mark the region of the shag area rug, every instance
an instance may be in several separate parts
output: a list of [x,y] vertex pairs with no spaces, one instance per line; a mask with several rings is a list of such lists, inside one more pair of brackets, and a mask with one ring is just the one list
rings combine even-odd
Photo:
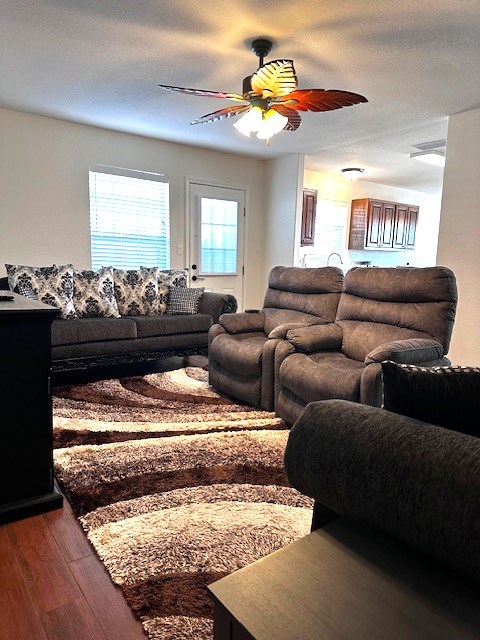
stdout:
[[54,398],[55,473],[90,540],[114,582],[121,587],[128,603],[141,620],[147,636],[152,640],[207,640],[213,637],[213,607],[205,586],[309,533],[312,501],[288,486],[283,467],[283,455],[288,433],[284,423],[273,414],[236,403],[216,393],[208,384],[208,373],[200,368],[191,367],[165,373],[57,388]]

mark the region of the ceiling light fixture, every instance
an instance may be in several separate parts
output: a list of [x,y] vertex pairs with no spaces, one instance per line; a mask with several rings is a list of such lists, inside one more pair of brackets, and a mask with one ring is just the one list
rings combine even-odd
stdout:
[[354,167],[350,168],[345,168],[341,170],[341,172],[344,178],[348,181],[354,181],[358,179],[362,174],[365,170],[362,168],[357,168]]
[[214,122],[235,116],[243,115],[234,125],[237,130],[248,137],[253,133],[260,139],[267,141],[282,130],[295,131],[301,124],[301,117],[298,112],[305,111],[320,112],[333,110],[367,101],[365,97],[355,93],[339,90],[310,89],[302,90],[297,88],[297,79],[292,60],[278,59],[264,64],[264,58],[270,53],[274,42],[264,38],[252,41],[252,51],[259,57],[259,66],[257,71],[243,80],[243,94],[236,94],[164,85],[158,85],[165,90],[198,96],[231,100],[240,104],[224,108],[196,119],[191,124]]
[[445,167],[445,153],[439,150],[435,150],[431,149],[433,150],[415,152],[410,154],[410,158],[424,162],[430,164],[441,167]]

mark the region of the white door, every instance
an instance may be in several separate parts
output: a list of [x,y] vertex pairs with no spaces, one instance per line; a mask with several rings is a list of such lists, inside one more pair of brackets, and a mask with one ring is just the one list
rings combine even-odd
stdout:
[[189,183],[189,191],[190,237],[189,241],[190,271],[190,286],[201,286],[208,290],[233,294],[237,300],[239,310],[243,309],[242,303],[243,295],[243,275],[245,196],[245,190],[213,186],[196,183]]

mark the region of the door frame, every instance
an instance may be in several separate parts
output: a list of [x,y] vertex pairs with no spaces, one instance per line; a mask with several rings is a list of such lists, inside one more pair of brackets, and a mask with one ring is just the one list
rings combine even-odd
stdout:
[[245,282],[246,278],[245,265],[245,249],[249,227],[249,218],[248,214],[249,208],[249,187],[245,185],[233,184],[211,180],[200,179],[187,176],[185,178],[185,190],[184,194],[185,202],[184,229],[184,255],[186,259],[188,267],[188,278],[190,283],[191,255],[190,256],[191,241],[191,224],[190,195],[192,185],[196,185],[219,188],[232,189],[244,192],[244,208],[245,208],[243,236],[243,245],[239,254],[241,261],[241,266],[243,267],[241,288],[242,296],[242,304],[244,307],[245,301]]

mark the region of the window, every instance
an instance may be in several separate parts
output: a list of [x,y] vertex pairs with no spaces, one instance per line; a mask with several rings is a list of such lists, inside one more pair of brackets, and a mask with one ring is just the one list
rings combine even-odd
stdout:
[[[305,248],[305,256],[304,260],[305,266],[311,267],[324,266],[327,262],[328,256],[335,252],[340,254],[343,258],[346,248],[346,244],[348,220],[348,204],[343,202],[318,199],[317,204],[314,246]],[[331,259],[331,264],[337,266],[339,261],[337,257]]]
[[237,270],[237,241],[238,205],[236,201],[223,200],[206,197],[201,197],[201,270],[201,274],[235,274]]
[[91,248],[93,269],[111,265],[118,268],[137,269],[140,265],[157,266],[163,269],[170,267],[169,191],[168,179],[163,175],[96,165],[92,165],[89,172]]

